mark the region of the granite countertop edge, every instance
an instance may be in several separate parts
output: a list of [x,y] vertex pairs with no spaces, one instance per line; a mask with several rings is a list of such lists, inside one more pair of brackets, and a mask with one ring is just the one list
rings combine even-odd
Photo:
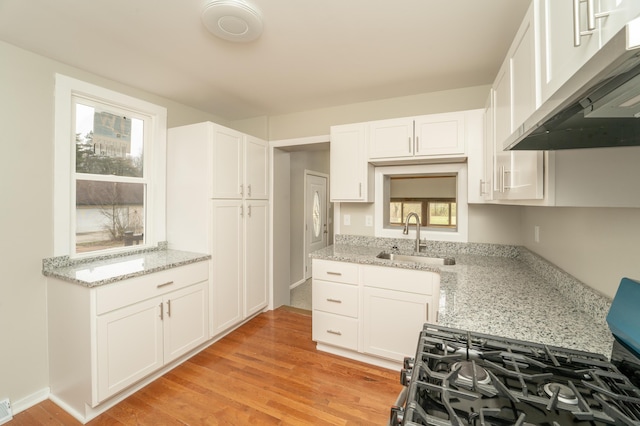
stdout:
[[[446,243],[429,241],[426,256],[453,257],[457,263],[453,266],[398,262],[375,258],[382,251],[392,251],[402,254],[413,254],[411,241],[407,244],[382,238],[366,237],[338,236],[333,245],[311,253],[310,258],[316,259],[439,272],[441,277],[440,300],[440,322],[444,325],[462,329],[591,352],[610,356],[613,339],[606,322],[606,316],[611,304],[611,299],[599,293],[540,256],[521,246],[507,246],[479,243]],[[513,297],[523,297],[525,302],[513,307]],[[539,298],[537,291],[543,291],[544,296]],[[547,318],[558,318],[550,323]]]
[[[43,259],[42,275],[91,288],[97,287],[178,267],[209,260],[211,259],[211,255],[207,254],[168,249],[165,244],[153,248],[140,250],[133,253],[128,253],[77,259],[71,259],[67,256],[62,256]],[[121,266],[128,262],[135,262],[140,265],[135,271],[127,272],[120,272]],[[88,279],[78,278],[79,273],[84,272],[84,276],[89,276],[98,269],[102,269],[101,275],[108,275],[103,278]]]

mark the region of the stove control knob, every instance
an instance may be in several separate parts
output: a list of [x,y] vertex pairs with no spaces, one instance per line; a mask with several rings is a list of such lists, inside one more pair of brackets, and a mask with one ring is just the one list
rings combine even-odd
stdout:
[[389,426],[401,426],[403,422],[404,412],[403,407],[393,406],[391,409],[390,419],[389,422]]
[[415,359],[410,357],[405,357],[403,362],[405,370],[406,369],[413,369],[415,363]]
[[410,369],[402,369],[400,373],[400,383],[404,386],[409,386],[409,384],[411,380],[412,370]]

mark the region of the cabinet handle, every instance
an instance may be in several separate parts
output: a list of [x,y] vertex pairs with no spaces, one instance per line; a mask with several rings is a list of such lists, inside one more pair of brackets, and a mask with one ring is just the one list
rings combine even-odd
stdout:
[[328,328],[327,333],[336,335],[341,336],[342,334],[340,331],[336,331],[329,329]]
[[427,301],[426,306],[426,321],[429,322],[429,304]]
[[251,194],[251,185],[250,183],[247,187],[247,190],[248,194],[247,194],[250,198]]
[[167,300],[167,308],[168,306],[167,313],[168,317],[171,317],[171,300],[169,300],[171,299]]
[[167,286],[168,286],[174,283],[173,281],[170,281],[160,284],[157,285],[157,288],[161,288]]
[[247,216],[250,217],[251,217],[251,205],[248,205],[247,208]]
[[417,136],[415,137],[416,143],[416,149],[415,154],[418,154],[420,151],[420,146],[419,137]]
[[244,189],[242,184],[239,186],[240,190],[240,195],[243,196],[244,196]]
[[359,186],[359,197],[362,197],[362,184],[360,181]]
[[163,303],[162,301],[159,305],[160,310],[160,314],[159,316],[162,321],[164,318],[164,314]]
[[342,302],[342,301],[338,299],[329,298],[325,299],[329,302],[331,302],[341,304]]
[[[581,44],[581,37],[584,36],[590,35],[593,33],[593,29],[591,30],[581,31],[580,26],[580,4],[583,2],[587,2],[587,14],[590,15],[592,11],[593,5],[593,0],[573,0],[573,12],[574,42],[574,46],[578,48]],[[593,24],[593,28],[595,28],[595,21]]]
[[480,179],[479,185],[480,184],[479,188],[479,192],[480,196],[484,195],[485,194],[484,187],[484,180]]
[[343,274],[339,272],[337,272],[327,271],[326,274],[329,275],[333,275],[340,276]]
[[240,217],[244,217],[244,207],[242,206],[240,206]]

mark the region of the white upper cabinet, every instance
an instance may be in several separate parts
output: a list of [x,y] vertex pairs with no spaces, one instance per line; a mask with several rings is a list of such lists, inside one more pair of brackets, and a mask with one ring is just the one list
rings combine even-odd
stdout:
[[370,160],[389,160],[438,156],[464,155],[466,151],[465,146],[465,117],[464,112],[454,112],[396,119],[374,121],[369,123],[368,143]]
[[244,171],[244,184],[243,191],[246,199],[268,199],[268,142],[246,134],[245,148]]
[[552,95],[590,58],[616,33],[631,19],[640,14],[640,0],[591,0],[587,1],[561,0],[539,0],[539,9],[541,37],[541,91],[542,101],[546,100]]
[[455,112],[453,113],[433,114],[417,117],[414,121],[415,147],[414,156],[463,155],[465,154],[465,112]]
[[213,166],[211,167],[213,184],[211,198],[242,198],[244,181],[243,171],[244,161],[243,153],[244,143],[244,135],[237,131],[210,123],[203,123],[202,125],[211,127],[212,136],[211,145]]
[[379,120],[368,123],[369,139],[368,137],[369,159],[384,158],[392,158],[413,156],[414,152],[414,122],[413,118],[400,118],[398,119]]
[[210,123],[212,135],[212,158],[214,163],[211,169],[213,182],[211,198],[239,199],[243,198],[252,199],[268,199],[268,144],[262,140],[225,127]]
[[345,125],[332,126],[330,133],[330,195],[331,201],[340,202],[373,202],[374,195],[373,190],[373,166],[368,164],[366,151],[366,123],[357,123]]
[[494,145],[492,198],[498,200],[541,200],[544,196],[544,153],[537,151],[504,151],[510,136],[519,132],[523,123],[535,110],[539,105],[539,97],[537,89],[538,75],[537,68],[538,48],[536,43],[535,6],[538,0],[534,0],[527,12],[492,87],[493,133]]

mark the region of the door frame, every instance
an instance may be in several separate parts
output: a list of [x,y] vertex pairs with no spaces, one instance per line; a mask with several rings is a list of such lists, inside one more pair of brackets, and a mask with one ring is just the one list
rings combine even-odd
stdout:
[[304,204],[303,213],[303,247],[304,251],[303,260],[303,275],[304,281],[310,278],[311,272],[307,270],[308,249],[307,244],[307,221],[308,215],[307,206],[308,196],[310,196],[307,191],[308,176],[314,176],[324,178],[326,179],[325,206],[326,233],[327,245],[329,244],[329,225],[330,221],[328,216],[329,214],[329,175],[321,172],[305,169],[304,172],[304,195],[303,199]]

